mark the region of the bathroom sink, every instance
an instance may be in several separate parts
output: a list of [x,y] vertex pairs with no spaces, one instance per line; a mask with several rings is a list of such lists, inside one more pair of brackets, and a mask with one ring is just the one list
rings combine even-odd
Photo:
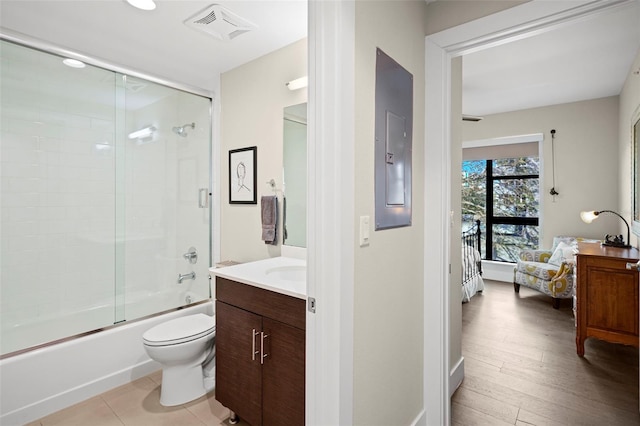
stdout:
[[306,299],[307,286],[306,273],[306,261],[301,259],[284,257],[280,256],[251,262],[242,263],[235,265],[210,269],[210,274],[214,276],[250,285],[298,298]]
[[306,266],[298,265],[292,265],[288,266],[282,266],[270,268],[265,271],[266,275],[278,279],[286,281],[306,281]]

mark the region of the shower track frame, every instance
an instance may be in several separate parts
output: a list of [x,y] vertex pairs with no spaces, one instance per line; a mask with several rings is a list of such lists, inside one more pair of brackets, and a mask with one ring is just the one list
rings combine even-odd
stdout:
[[[216,99],[215,92],[194,86],[169,80],[156,76],[131,69],[94,56],[82,54],[47,41],[5,28],[0,27],[0,39],[9,42],[50,54],[56,55],[61,57],[75,59],[90,65],[112,72],[143,79],[171,88],[209,99],[209,115],[210,119],[209,132],[209,189],[208,193],[209,199],[209,269],[214,265],[213,241],[214,229],[213,202],[212,197],[214,193],[213,188],[214,179],[213,166],[213,127],[214,123],[213,108]],[[0,360],[10,358],[24,353],[80,338],[126,324],[162,315],[206,302],[205,300],[135,319],[120,322],[97,329],[59,339],[5,354],[0,354]],[[209,278],[209,300],[212,296],[211,278]]]

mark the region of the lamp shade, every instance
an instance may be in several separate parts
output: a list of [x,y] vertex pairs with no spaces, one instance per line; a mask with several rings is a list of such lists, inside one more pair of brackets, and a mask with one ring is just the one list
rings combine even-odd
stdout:
[[595,211],[582,211],[580,214],[581,220],[586,223],[590,223],[598,217],[598,213]]

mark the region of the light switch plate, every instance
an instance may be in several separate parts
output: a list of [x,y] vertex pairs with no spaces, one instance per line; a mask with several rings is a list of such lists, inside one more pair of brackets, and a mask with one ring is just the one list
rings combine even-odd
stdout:
[[360,247],[369,245],[370,227],[370,216],[360,216],[360,226],[359,235]]

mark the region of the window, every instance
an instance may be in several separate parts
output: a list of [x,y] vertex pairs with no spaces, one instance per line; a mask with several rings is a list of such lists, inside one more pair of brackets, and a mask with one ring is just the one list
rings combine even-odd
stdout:
[[480,219],[483,228],[483,258],[498,261],[515,262],[520,250],[524,248],[537,248],[539,239],[539,158],[535,156],[464,161],[462,167],[462,208],[463,230],[471,227],[475,219]]

